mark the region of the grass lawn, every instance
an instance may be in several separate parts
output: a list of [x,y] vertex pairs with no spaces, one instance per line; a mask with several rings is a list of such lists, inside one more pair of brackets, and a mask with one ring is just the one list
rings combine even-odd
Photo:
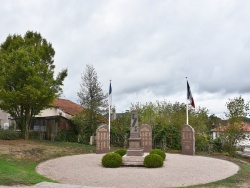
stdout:
[[[36,173],[35,169],[38,164],[43,161],[54,158],[62,156],[78,154],[91,153],[95,152],[95,147],[76,143],[62,142],[41,141],[33,140],[16,140],[12,141],[0,140],[0,185],[30,185],[38,183],[44,181],[54,181],[40,175]],[[209,187],[213,188],[232,187],[249,187],[250,183],[250,158],[232,158],[219,154],[217,155],[210,155],[210,157],[214,157],[222,159],[231,161],[237,164],[240,168],[239,172],[235,175],[226,179],[204,185],[190,186],[188,187]],[[113,150],[116,148],[112,148]]]
[[238,165],[240,169],[239,169],[238,173],[232,176],[225,179],[210,183],[200,185],[190,186],[186,186],[186,188],[237,188],[235,187],[242,188],[249,188],[250,182],[250,158],[241,157],[233,158],[227,156],[219,153],[215,154],[199,154],[207,157],[211,157],[229,161],[234,163]]
[[38,183],[44,181],[53,181],[38,174],[35,170],[36,166],[41,162],[53,158],[69,155],[88,153],[95,152],[95,147],[76,143],[62,142],[41,141],[31,140],[14,140],[8,141],[4,140],[0,140],[0,185],[30,185]]

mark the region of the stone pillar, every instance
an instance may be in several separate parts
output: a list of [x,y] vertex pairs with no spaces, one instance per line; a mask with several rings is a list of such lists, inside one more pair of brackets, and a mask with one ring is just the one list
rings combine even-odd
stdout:
[[127,156],[142,156],[143,154],[143,149],[141,145],[141,140],[139,132],[138,119],[137,112],[135,109],[133,112],[132,110],[131,121],[130,134],[129,143],[129,147],[127,151]]

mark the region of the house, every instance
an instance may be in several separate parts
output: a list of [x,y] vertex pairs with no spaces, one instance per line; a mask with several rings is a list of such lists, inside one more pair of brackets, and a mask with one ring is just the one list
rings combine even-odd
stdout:
[[0,109],[0,129],[8,129],[10,124],[9,118],[9,114],[4,111]]
[[15,121],[14,121],[13,117],[10,116],[10,114],[0,109],[0,129],[1,129],[5,130],[10,128],[15,129],[16,125]]
[[[244,132],[243,136],[241,140],[238,140],[237,145],[240,146],[246,146],[250,145],[250,124],[246,123],[242,123],[242,128]],[[219,126],[211,130],[212,134],[212,138],[213,140],[220,137],[227,129],[229,127],[225,125],[223,126]]]
[[67,130],[70,128],[70,124],[69,120],[75,115],[78,114],[83,111],[83,107],[69,100],[64,99],[56,98],[51,105],[47,106],[49,107],[43,110],[37,115],[35,117],[31,124],[30,130],[36,131],[40,131],[44,133],[44,138],[48,140],[54,140],[54,139],[60,130]]

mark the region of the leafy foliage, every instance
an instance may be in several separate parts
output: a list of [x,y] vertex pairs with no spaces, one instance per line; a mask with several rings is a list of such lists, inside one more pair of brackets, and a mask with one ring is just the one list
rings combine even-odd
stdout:
[[120,156],[124,156],[126,153],[127,152],[126,149],[119,149],[114,152],[115,153],[116,153],[120,155]]
[[196,134],[195,139],[195,151],[202,152],[210,152],[211,148],[209,147],[212,147],[209,141],[210,139],[210,137],[206,134]]
[[131,116],[130,112],[125,112],[125,113],[118,117],[113,121],[111,123],[111,127],[110,132],[111,130],[111,144],[114,146],[122,147],[126,148],[128,146],[128,142],[127,141],[129,137],[130,130]]
[[121,166],[122,164],[122,159],[121,155],[120,155],[117,153],[109,152],[111,153],[108,153],[102,157],[102,164],[104,167],[111,168],[116,168]]
[[72,123],[72,126],[76,132],[76,133],[78,136],[78,140],[80,143],[89,144],[90,136],[92,135],[91,128],[91,127],[89,123],[86,119],[87,119],[87,115],[84,111],[79,114],[75,115],[71,120],[72,120],[71,125]]
[[247,116],[247,112],[249,109],[249,102],[245,103],[244,99],[240,96],[233,99],[229,99],[229,102],[226,103],[227,108],[228,112],[225,113],[226,117],[228,117],[229,124],[226,129],[222,137],[223,141],[223,149],[227,152],[228,152],[230,156],[235,156],[236,154],[236,148],[235,143],[236,145],[237,141],[241,139],[244,133],[243,127],[242,126],[242,122],[243,118]]
[[212,147],[214,152],[222,152],[223,147],[221,138],[217,138],[211,141]]
[[244,99],[240,96],[233,99],[229,99],[229,102],[226,103],[226,105],[228,112],[225,113],[226,117],[228,117],[229,123],[230,125],[236,123],[241,123],[244,117],[245,118],[247,116],[247,112],[249,109],[249,102],[245,103]]
[[11,130],[0,130],[0,139],[5,140],[16,140],[21,138],[21,136],[20,132],[18,132]]
[[67,142],[76,142],[78,141],[77,132],[73,129],[66,130],[62,129],[58,132],[57,136],[57,140]]
[[[138,113],[139,124],[149,124],[152,128],[153,139],[153,143],[154,147],[164,149],[162,150],[171,149],[177,150],[181,149],[181,131],[182,125],[186,124],[186,104],[182,103],[172,103],[164,101],[157,101],[154,103],[151,102],[143,104],[140,103],[132,104],[132,109],[136,109]],[[192,107],[189,110],[189,121],[192,126],[195,130],[196,136],[200,134],[204,135],[209,134],[211,127],[207,109],[198,107],[195,111]]]
[[[78,126],[79,134],[81,134],[83,138],[84,137],[89,137],[92,135],[94,135],[97,128],[99,124],[105,122],[100,114],[104,114],[106,111],[108,107],[107,102],[107,95],[105,95],[101,87],[101,85],[98,79],[97,73],[92,65],[86,65],[86,69],[81,78],[82,78],[82,82],[80,85],[80,91],[76,94],[78,95],[80,104],[85,108],[84,112],[77,117],[73,120]],[[84,122],[80,122],[78,118],[83,119]]]
[[144,159],[144,166],[148,168],[153,168],[162,167],[163,165],[163,159],[160,155],[156,154],[151,154],[147,155]]
[[13,117],[14,117],[17,124],[23,134],[24,138],[28,138],[29,127],[32,118],[36,115],[49,104],[60,94],[63,81],[67,75],[67,70],[62,70],[54,80],[54,59],[55,52],[51,44],[38,33],[29,31],[23,37],[19,35],[9,35],[4,43],[1,44],[0,49],[0,101],[1,99],[0,108],[7,112]]
[[168,149],[167,148],[171,149],[175,149],[177,150],[181,148],[181,136],[180,130],[177,129],[177,126],[171,125],[163,126],[165,125],[156,125],[158,126],[154,126],[153,133],[153,139],[155,148],[161,148],[164,150]]
[[163,150],[159,149],[154,149],[150,151],[150,154],[156,154],[162,157],[163,160],[165,160],[166,156],[166,154]]

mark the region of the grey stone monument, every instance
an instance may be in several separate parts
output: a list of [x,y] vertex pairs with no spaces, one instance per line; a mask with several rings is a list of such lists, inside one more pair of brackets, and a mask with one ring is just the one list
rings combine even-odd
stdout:
[[194,133],[195,133],[193,128],[189,125],[184,125],[183,124],[181,133],[182,145],[182,154],[189,155],[195,155],[195,137]]
[[127,151],[127,155],[130,156],[142,156],[143,154],[143,149],[141,145],[141,140],[139,132],[138,120],[137,111],[133,110],[135,111],[132,111],[131,124],[130,130],[129,147]]
[[133,110],[135,111],[132,111],[131,119],[130,134],[129,143],[129,147],[127,151],[127,154],[123,156],[123,165],[128,166],[143,166],[144,157],[145,157],[142,146],[141,145],[141,140],[139,132],[138,120],[137,111]]

